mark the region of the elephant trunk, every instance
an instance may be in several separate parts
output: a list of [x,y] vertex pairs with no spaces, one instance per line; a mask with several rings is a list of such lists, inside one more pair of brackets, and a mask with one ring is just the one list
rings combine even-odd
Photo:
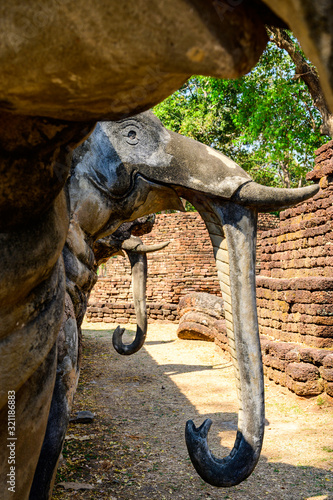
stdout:
[[197,206],[207,226],[213,246],[225,309],[225,314],[230,353],[233,359],[236,374],[237,388],[240,405],[237,434],[234,446],[229,456],[222,459],[217,458],[210,452],[207,442],[207,435],[212,422],[209,418],[197,429],[191,420],[186,425],[185,438],[191,460],[198,473],[206,482],[218,487],[228,487],[236,485],[248,477],[255,467],[259,458],[264,434],[264,388],[261,355],[256,308],[255,277],[256,230],[257,216],[256,211],[230,202],[218,205],[213,200],[208,204]]
[[126,355],[131,355],[141,349],[145,341],[147,330],[146,290],[147,274],[147,258],[145,253],[125,249],[131,264],[134,307],[135,308],[137,325],[136,335],[134,341],[130,344],[123,344],[122,339],[125,329],[118,326],[113,334],[112,340],[114,348],[119,354]]
[[132,282],[134,306],[136,314],[137,326],[136,335],[134,341],[130,344],[123,344],[122,339],[125,329],[118,326],[113,334],[112,340],[114,348],[119,354],[126,355],[131,355],[141,349],[145,341],[147,330],[146,288],[147,278],[147,259],[146,254],[160,250],[167,246],[170,242],[165,242],[153,245],[144,245],[139,237],[132,236],[122,243],[122,248],[127,254],[130,261],[132,274]]

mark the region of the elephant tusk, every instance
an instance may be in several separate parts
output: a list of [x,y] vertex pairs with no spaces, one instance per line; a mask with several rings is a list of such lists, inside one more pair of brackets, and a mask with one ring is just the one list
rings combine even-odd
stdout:
[[256,209],[260,212],[279,210],[287,208],[297,204],[311,197],[319,191],[319,185],[315,184],[301,188],[286,189],[284,188],[274,188],[261,185],[253,181],[249,181],[238,188],[232,197],[231,201],[248,207],[252,207]]
[[129,239],[125,240],[122,244],[122,249],[129,252],[144,253],[149,253],[153,252],[158,251],[166,247],[171,242],[156,243],[158,244],[151,245],[147,245],[143,244],[141,239],[137,237],[133,236],[132,235]]
[[158,251],[164,248],[169,245],[170,242],[165,242],[161,243],[152,245],[145,245],[143,244],[138,246],[135,250],[136,252],[141,253],[150,253]]

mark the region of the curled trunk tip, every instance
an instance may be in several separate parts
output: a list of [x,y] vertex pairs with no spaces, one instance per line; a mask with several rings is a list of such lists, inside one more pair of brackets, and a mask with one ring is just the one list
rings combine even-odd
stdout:
[[137,326],[136,336],[131,344],[124,344],[122,340],[123,335],[126,329],[118,326],[114,331],[112,338],[113,347],[119,354],[124,355],[130,355],[135,353],[141,349],[144,344],[146,336],[146,332],[143,332],[141,328]]
[[242,482],[251,474],[259,459],[261,448],[261,444],[256,448],[247,442],[241,431],[238,430],[234,446],[229,455],[222,459],[216,458],[211,452],[208,445],[207,437],[212,423],[211,419],[206,419],[201,426],[197,428],[191,420],[186,423],[185,436],[186,443],[189,455],[193,465],[200,476],[208,483],[216,487],[232,487]]

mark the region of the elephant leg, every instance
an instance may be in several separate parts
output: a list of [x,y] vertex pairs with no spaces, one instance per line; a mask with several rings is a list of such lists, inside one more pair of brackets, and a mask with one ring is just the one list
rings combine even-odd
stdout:
[[79,343],[77,326],[72,302],[68,294],[66,294],[64,319],[58,337],[57,343],[58,349],[58,358],[56,379],[55,383],[45,436],[30,493],[30,500],[47,500],[51,497],[59,459],[64,442],[70,415],[73,400],[77,385],[79,375],[78,354]]
[[[55,344],[42,364],[15,394],[15,436],[9,436],[9,432],[13,432],[12,427],[8,427],[8,414],[7,407],[3,408],[0,414],[0,428],[8,430],[7,437],[2,435],[1,444],[2,453],[1,458],[2,489],[1,496],[2,500],[23,500],[28,498],[30,488],[43,437],[41,427],[47,420],[49,409],[49,396],[53,389],[57,356],[57,350]],[[13,482],[11,484],[9,473],[14,469]]]
[[[65,285],[63,263],[61,257],[50,277],[29,295],[29,300],[16,312],[23,324],[16,321],[16,330],[7,337],[3,338],[0,343],[0,350],[3,369],[1,375],[2,384],[1,389],[0,445],[3,451],[0,466],[2,499],[26,500],[28,497],[45,432],[55,379],[57,358],[56,337],[60,324],[62,314]],[[8,490],[8,475],[13,470],[15,474],[15,490]],[[14,456],[10,458],[8,445],[11,441],[13,439],[15,451]],[[11,422],[15,422],[14,428]]]
[[[83,123],[78,124],[36,117],[25,117],[2,112],[0,123],[0,169],[2,176],[0,187],[0,325],[0,444],[2,451],[0,462],[0,485],[1,497],[13,500],[24,500],[28,498],[46,429],[53,388],[55,381],[57,356],[56,342],[63,314],[65,294],[65,271],[61,254],[67,234],[69,221],[67,201],[63,189],[70,167],[69,148],[87,135],[89,131]],[[16,453],[14,463],[8,463],[8,437],[13,438]],[[15,474],[15,491],[8,490],[8,476],[11,472]],[[15,397],[15,404],[8,405],[8,396]],[[16,425],[14,430],[9,424],[14,416]]]

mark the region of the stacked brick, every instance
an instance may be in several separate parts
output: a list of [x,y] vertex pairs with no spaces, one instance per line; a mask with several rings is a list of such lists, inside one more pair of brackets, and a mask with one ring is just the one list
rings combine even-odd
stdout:
[[[95,302],[97,303],[90,304],[87,311],[86,316],[87,321],[91,322],[120,323],[135,323],[136,319],[134,307],[134,304],[129,302]],[[157,320],[162,321],[176,321],[178,318],[177,309],[177,305],[171,304],[163,304],[150,302],[147,306],[148,322],[152,322]]]
[[[148,273],[147,292],[148,312],[150,321],[160,320],[177,321],[178,317],[175,311],[180,299],[189,293],[196,292],[208,292],[217,296],[221,296],[213,252],[208,232],[203,221],[198,213],[157,214],[156,222],[151,233],[140,237],[147,244],[170,241],[169,245],[161,251],[147,255],[148,259]],[[130,264],[126,257],[117,256],[108,260],[106,277],[99,278],[91,294],[86,319],[90,321],[135,321],[134,311],[128,307],[132,301]],[[263,214],[259,216],[258,246],[260,250],[260,235],[263,230],[272,229],[278,225],[278,218],[269,214]]]
[[207,340],[213,342],[221,337],[224,344],[227,344],[226,327],[224,316],[224,307],[222,298],[206,293],[191,293],[182,298],[178,304],[179,324],[177,332],[177,336],[182,339],[201,340]]
[[308,348],[299,344],[273,341],[262,335],[261,338],[261,345],[265,375],[272,380],[281,385],[287,387],[292,391],[301,396],[314,396],[326,392],[329,396],[333,397],[333,353],[327,350],[323,349]]
[[[260,340],[265,375],[281,385],[287,387],[292,391],[301,396],[316,396],[325,391],[329,396],[333,397],[333,353],[328,350],[305,347],[299,344],[273,340],[261,335]],[[180,319],[177,334],[179,338],[195,340],[203,340],[214,341],[225,353],[230,353],[224,318],[223,301],[218,297],[208,294],[193,293],[182,298],[178,306],[178,311]]]
[[271,340],[264,339],[264,361],[266,374],[275,381],[288,387],[299,395],[313,395],[325,391],[333,397],[333,373],[332,356],[327,349],[333,349],[333,154],[333,140],[316,151],[315,169],[308,174],[308,178],[319,182],[322,189],[311,200],[280,213],[280,224],[279,228],[263,233],[261,243],[261,272],[257,279],[257,297],[260,332]]
[[333,279],[317,277],[287,279],[277,278],[268,278],[261,276],[257,278],[257,297],[259,324],[263,334],[282,341],[302,343],[312,347],[323,348],[333,348]]
[[256,275],[260,274],[262,263],[261,259],[262,249],[262,234],[268,231],[273,230],[278,228],[280,222],[279,217],[272,214],[266,213],[260,213],[258,217],[257,239],[256,256]]

